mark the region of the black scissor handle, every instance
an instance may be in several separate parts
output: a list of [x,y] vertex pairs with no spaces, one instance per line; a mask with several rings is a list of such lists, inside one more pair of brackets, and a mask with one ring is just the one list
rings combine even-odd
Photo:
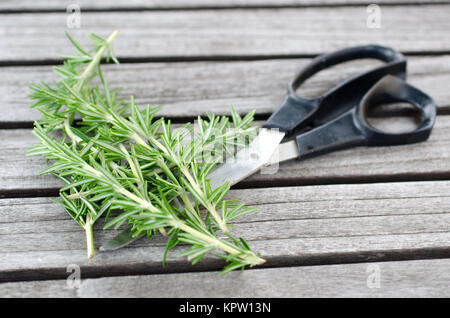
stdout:
[[[401,79],[390,76],[386,76],[375,85],[364,97],[356,111],[356,118],[367,139],[369,146],[378,146],[407,144],[419,142],[427,140],[430,134],[435,121],[436,113],[436,109],[435,104],[431,97],[426,94],[422,91],[408,84]],[[414,131],[402,133],[388,133],[375,128],[367,120],[369,109],[375,106],[395,102],[405,102],[414,106],[420,113],[421,122]]]
[[[435,104],[431,97],[399,78],[388,75],[383,78],[372,87],[361,100],[358,106],[347,111],[333,120],[306,133],[298,135],[296,139],[300,155],[300,160],[306,158],[336,150],[365,145],[368,146],[384,146],[406,144],[414,143],[427,140],[430,134],[435,121],[436,113]],[[377,129],[370,125],[367,120],[367,111],[372,107],[382,104],[393,102],[405,102],[414,106],[420,113],[421,117],[421,121],[418,128],[414,131],[403,133],[388,133]]]
[[[374,45],[365,45],[340,50],[318,56],[307,65],[294,75],[289,84],[288,89],[288,95],[277,111],[273,113],[264,125],[265,128],[277,128],[284,132],[289,136],[304,125],[308,125],[317,126],[328,121],[349,109],[357,104],[368,90],[382,77],[389,74],[404,78],[406,77],[406,59],[402,54],[390,48]],[[342,82],[318,98],[308,99],[303,98],[297,95],[296,91],[300,85],[313,75],[322,70],[337,64],[352,60],[370,58],[381,60],[385,62],[385,64],[363,73],[354,76]]]

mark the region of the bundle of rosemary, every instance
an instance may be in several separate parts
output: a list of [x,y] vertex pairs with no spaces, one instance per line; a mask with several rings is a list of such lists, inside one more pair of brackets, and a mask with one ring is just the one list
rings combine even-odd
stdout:
[[[155,118],[158,107],[139,108],[132,97],[127,103],[117,97],[118,89],[110,89],[103,75],[100,64],[103,57],[118,63],[112,52],[111,45],[117,34],[116,30],[105,40],[95,35],[90,35],[93,45],[92,50],[84,50],[79,43],[67,35],[75,49],[75,55],[64,55],[65,63],[54,68],[59,78],[51,84],[41,83],[32,85],[30,97],[34,102],[31,107],[37,108],[42,114],[40,121],[35,123],[34,134],[40,142],[28,151],[28,155],[43,155],[51,165],[40,173],[50,173],[61,179],[66,185],[60,189],[60,203],[66,211],[86,231],[88,258],[94,257],[93,224],[101,218],[106,218],[106,228],[113,227],[117,229],[124,223],[132,224],[133,234],[138,236],[145,232],[149,237],[158,232],[168,237],[163,259],[163,265],[168,251],[180,243],[191,246],[180,253],[194,264],[210,251],[229,262],[222,272],[264,263],[263,259],[253,252],[243,238],[236,239],[229,234],[228,221],[254,210],[235,201],[223,199],[229,190],[228,183],[212,189],[207,174],[220,162],[224,155],[234,153],[236,148],[248,145],[249,137],[257,130],[252,124],[254,111],[241,118],[233,109],[231,117],[208,115],[207,119],[198,118],[195,128],[189,123],[177,129],[173,128],[169,120]],[[110,213],[117,210],[121,212],[113,219]],[[99,83],[94,85],[94,79]]]

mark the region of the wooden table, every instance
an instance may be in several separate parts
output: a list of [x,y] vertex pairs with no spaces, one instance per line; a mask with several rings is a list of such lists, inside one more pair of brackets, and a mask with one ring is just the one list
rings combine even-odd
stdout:
[[[439,114],[430,140],[425,143],[398,147],[360,148],[333,153],[316,159],[282,164],[277,175],[256,175],[236,186],[229,195],[258,208],[258,212],[235,222],[234,234],[244,236],[267,261],[264,267],[217,276],[223,263],[211,257],[194,266],[170,253],[166,268],[160,265],[165,241],[162,237],[139,240],[129,247],[113,253],[98,253],[92,261],[86,258],[84,233],[59,206],[51,201],[61,185],[54,177],[37,175],[45,165],[43,158],[25,158],[25,150],[36,142],[31,133],[32,124],[40,115],[29,107],[27,96],[29,82],[52,79],[51,65],[61,62],[58,53],[71,51],[63,34],[69,16],[65,7],[73,1],[13,0],[0,2],[0,296],[57,296],[61,297],[114,296],[284,297],[337,296],[450,296],[450,1],[420,0],[377,1],[381,9],[381,28],[368,28],[367,0],[228,0],[76,1],[81,7],[81,27],[68,30],[84,44],[88,32],[106,36],[114,29],[121,29],[114,48],[123,65],[104,67],[112,86],[123,86],[123,96],[135,95],[138,104],[164,104],[161,114],[178,122],[188,121],[207,111],[226,115],[230,104],[243,113],[255,108],[258,120],[264,120],[281,102],[289,79],[294,71],[322,52],[357,44],[375,43],[394,47],[407,55],[409,63],[408,81],[430,94],[436,101]],[[308,95],[324,90],[371,63],[366,61],[335,69],[311,80],[303,91]],[[67,279],[72,264],[80,266],[82,282],[80,288],[68,288]],[[112,237],[115,231],[102,231],[100,223],[95,233],[97,246]]]

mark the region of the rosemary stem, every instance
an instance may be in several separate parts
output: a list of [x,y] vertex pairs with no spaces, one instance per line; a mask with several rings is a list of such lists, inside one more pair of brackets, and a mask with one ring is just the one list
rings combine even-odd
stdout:
[[[205,234],[178,220],[173,217],[172,216],[171,225],[172,226],[193,235],[205,241],[210,243],[216,247],[230,254],[238,256],[252,265],[257,265],[265,263],[265,260],[260,258],[252,253],[250,254],[248,253],[242,254],[242,252],[223,242],[219,239]],[[116,190],[135,202],[140,204],[144,208],[152,212],[159,212],[151,203],[144,199],[140,198],[122,187],[117,187]]]
[[64,128],[66,133],[76,146],[77,143],[81,141],[81,138],[77,136],[71,131],[70,127],[69,118],[66,117],[64,121]]
[[75,91],[81,90],[80,89],[84,82],[91,73],[92,71],[100,61],[103,56],[104,53],[108,46],[111,44],[118,34],[119,30],[115,30],[108,38],[106,41],[106,45],[103,45],[96,53],[91,61],[80,76],[80,80],[75,87]]
[[[180,164],[179,166],[181,171],[191,185],[194,189],[208,204],[208,205],[204,207],[208,210],[216,221],[223,232],[228,233],[229,230],[226,224],[217,212],[216,208],[208,201],[207,201],[204,193],[198,184],[194,179],[190,173],[188,168],[184,165]],[[131,136],[138,144],[150,149],[149,145],[141,138],[137,132],[136,132]],[[153,138],[147,137],[148,140],[153,143],[159,148],[166,153],[168,153],[167,149]]]
[[235,255],[248,262],[249,265],[260,265],[265,263],[266,261],[252,253],[248,253],[242,254],[242,252],[227,244],[223,242],[219,239],[202,233],[195,229],[189,226],[184,223],[177,220],[173,220],[171,225],[184,231],[205,241],[210,243],[214,246],[232,255]]
[[104,53],[108,46],[106,45],[110,45],[118,34],[119,30],[115,30],[108,38],[105,42],[108,44],[101,47],[96,53],[94,57],[82,74],[81,77],[83,80],[87,78],[92,71],[94,67],[98,64]]
[[87,251],[87,255],[90,260],[94,257],[95,253],[93,235],[93,222],[91,218],[90,213],[87,213],[85,225],[84,227],[86,235]]
[[192,203],[189,199],[186,193],[184,192],[179,194],[181,195],[180,196],[186,209],[192,213],[197,219],[203,223],[203,222],[199,216],[196,212],[194,207],[193,207]]
[[192,186],[202,198],[203,199],[208,203],[206,207],[205,207],[211,214],[217,222],[222,231],[228,234],[229,230],[222,218],[218,215],[217,211],[213,205],[208,201],[206,199],[204,193],[201,189],[199,185],[197,184],[192,176],[186,166],[181,166],[181,170]]
[[[238,256],[252,265],[259,265],[265,263],[265,260],[260,258],[252,253],[250,254],[248,253],[242,254],[242,252],[223,242],[219,239],[205,234],[191,227],[180,221],[173,218],[171,222],[171,226],[193,235],[205,241],[210,243],[216,247],[230,254]],[[155,212],[155,207],[149,202],[136,196],[124,188],[118,188],[117,190],[132,200],[140,204],[144,208],[151,212]]]

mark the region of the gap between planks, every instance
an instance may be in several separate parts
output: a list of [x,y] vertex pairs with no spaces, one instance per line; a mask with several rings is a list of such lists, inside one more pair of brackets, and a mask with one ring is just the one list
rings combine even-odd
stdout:
[[[156,57],[120,57],[120,65],[135,64],[169,63],[190,62],[249,62],[256,61],[279,60],[302,59],[311,59],[316,57],[320,54],[284,54],[282,55],[218,55],[204,56],[200,55],[196,56],[182,56],[166,57],[162,56]],[[63,64],[64,59],[48,59],[44,60],[0,60],[0,69],[8,67],[44,66],[59,66]],[[417,57],[436,57],[450,55],[450,50],[432,51],[419,51],[400,52],[405,56],[414,58]],[[102,59],[102,63],[106,65],[106,60]]]
[[[245,9],[294,8],[317,7],[333,7],[356,6],[368,5],[373,4],[373,0],[340,0],[336,1],[328,0],[228,0],[219,2],[212,0],[175,0],[170,1],[158,0],[146,1],[142,0],[130,2],[126,0],[104,1],[98,1],[78,0],[77,3],[83,12],[120,11],[143,11],[147,10],[152,11],[177,10],[207,10],[214,9],[218,10],[225,9]],[[7,1],[3,0],[0,4],[0,13],[45,13],[66,11],[70,1],[49,1],[23,0]],[[433,5],[448,4],[450,1],[440,0],[418,0],[414,1],[408,0],[378,0],[377,4],[383,6],[401,6]]]

